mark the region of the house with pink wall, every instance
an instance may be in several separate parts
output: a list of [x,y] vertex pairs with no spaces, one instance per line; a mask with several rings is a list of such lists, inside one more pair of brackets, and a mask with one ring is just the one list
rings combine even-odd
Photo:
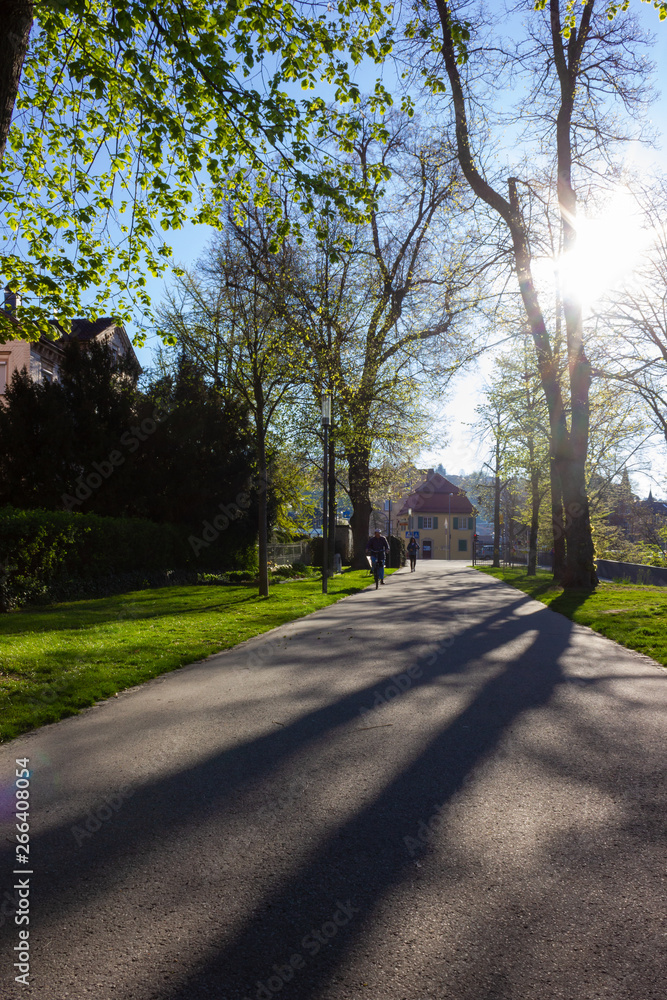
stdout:
[[[114,355],[120,358],[130,354],[136,359],[132,345],[124,327],[111,317],[101,317],[94,320],[76,318],[72,320],[69,333],[54,320],[52,324],[58,336],[54,341],[42,335],[39,341],[13,340],[0,344],[0,399],[4,394],[15,371],[26,369],[34,381],[58,381],[60,366],[66,345],[76,339],[84,347],[94,341],[108,344]],[[5,290],[4,310],[20,333],[20,296]]]

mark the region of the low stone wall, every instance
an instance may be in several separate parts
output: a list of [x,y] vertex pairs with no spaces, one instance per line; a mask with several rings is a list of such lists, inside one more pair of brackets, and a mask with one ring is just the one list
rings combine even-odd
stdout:
[[603,580],[625,579],[633,583],[663,586],[667,586],[667,567],[658,567],[599,559],[597,563],[598,576]]

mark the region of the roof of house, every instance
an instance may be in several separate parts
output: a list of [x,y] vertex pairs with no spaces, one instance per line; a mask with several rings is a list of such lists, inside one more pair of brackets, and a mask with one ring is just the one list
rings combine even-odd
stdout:
[[81,341],[89,341],[95,338],[101,334],[120,326],[115,319],[108,317],[100,317],[95,320],[88,320],[84,318],[73,318],[71,324],[71,335]]
[[414,514],[422,513],[431,514],[473,514],[473,507],[471,503],[459,487],[450,482],[438,473],[432,473],[408,497],[404,498],[399,514],[407,514],[408,508],[412,508]]
[[[49,324],[56,333],[57,337],[50,337],[42,334],[33,345],[42,349],[47,348],[61,355],[65,345],[74,340],[84,343],[89,343],[105,334],[114,335],[120,340],[125,353],[137,358],[132,344],[123,325],[112,317],[106,316],[91,320],[82,317],[72,318],[69,331],[54,318],[50,319]],[[22,327],[17,315],[22,296],[5,288],[4,293],[5,301],[4,308],[0,307],[1,318],[17,329]],[[4,340],[0,336],[0,344]]]
[[667,502],[654,499],[650,490],[648,498],[644,501],[641,502],[650,509],[652,513],[667,516]]
[[66,344],[74,340],[85,344],[93,341],[104,334],[116,332],[124,346],[125,352],[137,359],[131,342],[124,327],[118,321],[111,317],[102,317],[92,320],[78,317],[71,320],[71,332],[67,332],[65,328],[56,320],[49,321],[61,336],[55,342],[43,336],[39,342],[62,350]]

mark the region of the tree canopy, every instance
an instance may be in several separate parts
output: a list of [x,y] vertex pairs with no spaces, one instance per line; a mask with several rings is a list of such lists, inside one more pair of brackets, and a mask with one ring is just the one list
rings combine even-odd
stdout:
[[[6,150],[0,168],[0,202],[5,223],[0,268],[5,282],[25,295],[22,335],[48,331],[48,316],[67,317],[81,312],[84,293],[97,290],[89,305],[93,310],[114,295],[118,317],[128,318],[126,292],[148,309],[145,274],[159,274],[169,260],[170,248],[163,234],[181,227],[186,219],[216,225],[222,200],[249,198],[269,204],[271,183],[277,174],[290,175],[306,212],[312,209],[314,195],[325,193],[332,211],[354,214],[368,199],[351,174],[328,156],[317,172],[309,167],[314,148],[325,135],[345,148],[358,127],[353,111],[360,94],[349,67],[365,59],[380,61],[391,47],[391,26],[381,0],[343,0],[321,11],[308,4],[221,3],[130,0],[121,6],[97,0],[70,0],[37,6]],[[14,78],[1,80],[5,109],[10,102]],[[384,105],[390,98],[379,83],[371,100]],[[336,109],[327,106],[321,91],[329,85]],[[16,330],[6,323],[0,335],[16,337]]]

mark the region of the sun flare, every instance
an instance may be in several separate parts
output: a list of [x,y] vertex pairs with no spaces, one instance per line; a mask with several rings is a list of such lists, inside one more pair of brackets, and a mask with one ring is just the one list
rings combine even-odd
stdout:
[[562,291],[575,294],[587,311],[607,293],[623,284],[628,279],[639,260],[642,250],[646,246],[647,234],[642,225],[636,204],[627,193],[617,192],[603,213],[595,218],[580,216],[577,220],[577,245],[573,251],[560,257],[556,268]]

